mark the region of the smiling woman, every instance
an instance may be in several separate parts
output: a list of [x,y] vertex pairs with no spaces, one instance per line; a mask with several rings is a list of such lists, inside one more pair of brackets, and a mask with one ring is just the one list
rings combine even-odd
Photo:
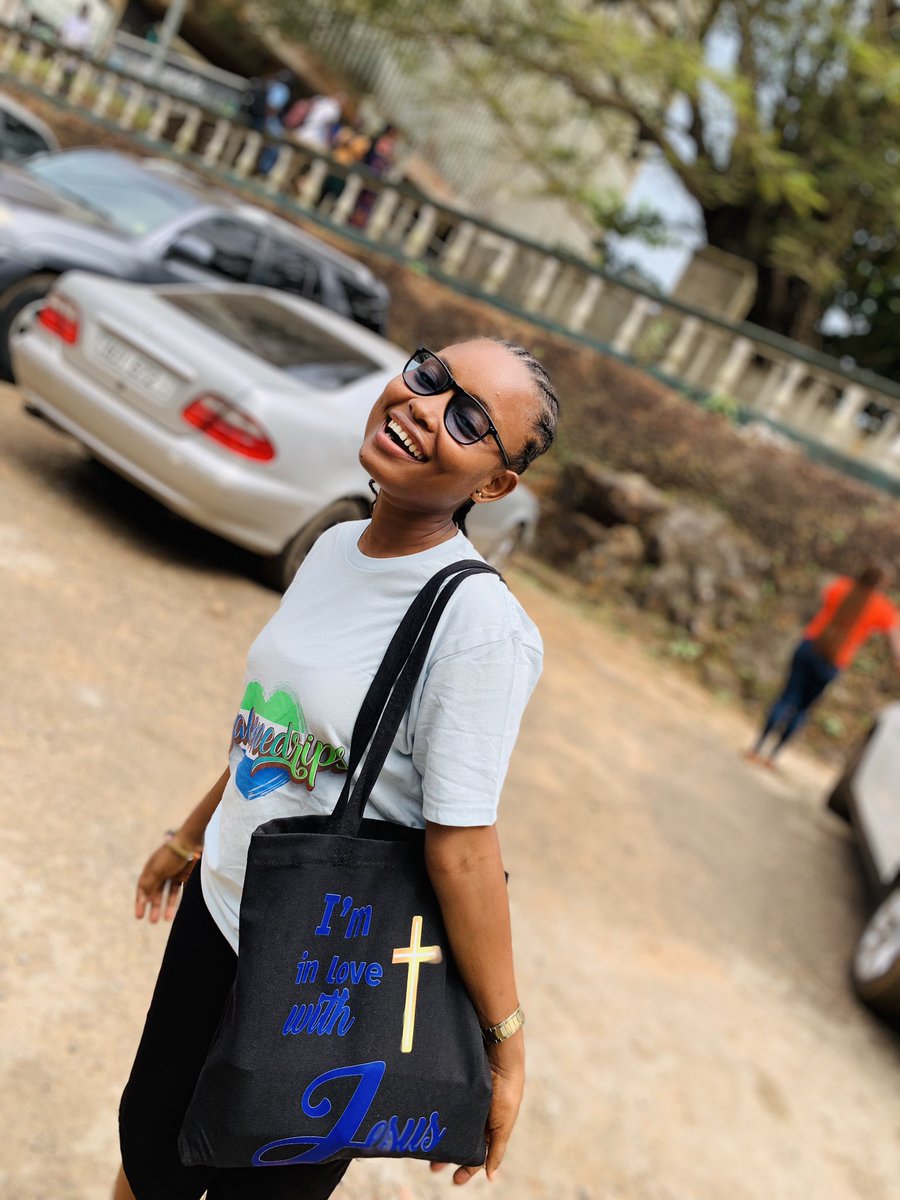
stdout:
[[[427,649],[380,774],[368,779],[364,814],[380,838],[416,842],[445,927],[447,944],[482,1030],[493,1092],[485,1132],[489,1178],[498,1170],[517,1114],[524,1082],[523,1018],[516,989],[504,871],[495,825],[499,796],[524,709],[541,671],[540,634],[499,577],[488,570],[459,526],[468,506],[493,503],[515,490],[521,471],[553,441],[558,405],[545,371],[527,350],[482,338],[435,352],[421,351],[384,388],[370,412],[359,457],[378,489],[372,520],[343,523],[324,532],[309,552],[275,614],[251,647],[226,770],[176,832],[149,858],[137,886],[136,917],[177,914],[121,1111],[122,1168],[115,1200],[191,1200],[206,1193],[210,1200],[324,1200],[338,1183],[352,1154],[420,1152],[426,1158],[445,1131],[431,1114],[431,1137],[359,1139],[343,1117],[327,1137],[298,1135],[296,1094],[276,1128],[265,1127],[267,1146],[292,1145],[290,1163],[272,1171],[220,1163],[212,1151],[193,1150],[189,1168],[178,1158],[179,1131],[238,969],[239,919],[251,833],[272,818],[331,814],[344,787],[358,715],[407,610],[426,585],[474,560],[477,572],[450,596]],[[318,959],[305,957],[291,969],[293,1016],[281,1033],[295,1041],[301,1014],[315,1014],[315,1032],[352,1042],[360,1027],[344,993],[318,994]],[[441,945],[424,945],[414,917],[411,944],[393,953],[419,989],[435,985],[436,969],[419,979],[418,964],[442,962]],[[351,900],[338,880],[317,933],[340,913],[363,937],[373,917],[364,897]],[[305,1087],[384,1065],[350,1057],[353,1063],[299,1084]],[[387,995],[385,967],[364,955],[367,986]],[[410,990],[392,1018],[412,1048]],[[404,1084],[399,1078],[384,1082],[392,1113],[404,1112]],[[331,1106],[303,1101],[303,1113],[317,1119]],[[461,1165],[453,1180],[463,1184],[481,1168]],[[202,846],[202,868],[191,876],[195,856]],[[392,1128],[387,1115],[372,1128]],[[180,888],[191,877],[179,907]]]

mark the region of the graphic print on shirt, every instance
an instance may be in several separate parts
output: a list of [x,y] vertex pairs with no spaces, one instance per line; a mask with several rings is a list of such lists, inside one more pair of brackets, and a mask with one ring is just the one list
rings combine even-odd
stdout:
[[232,745],[243,750],[243,756],[233,776],[237,788],[246,800],[255,800],[289,783],[303,783],[310,792],[314,789],[320,772],[325,770],[346,771],[345,749],[320,740],[309,729],[298,697],[287,686],[280,687],[267,697],[261,684],[252,680],[247,686],[233,727]]

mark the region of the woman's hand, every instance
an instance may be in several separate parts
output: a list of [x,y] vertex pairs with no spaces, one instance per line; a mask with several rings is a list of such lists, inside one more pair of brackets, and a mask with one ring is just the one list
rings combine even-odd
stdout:
[[163,844],[149,858],[138,880],[135,905],[135,915],[138,920],[142,919],[149,907],[149,919],[151,923],[158,923],[161,912],[166,920],[172,920],[179,901],[181,885],[188,879],[195,865],[194,861],[188,862],[167,844]]
[[[492,1099],[485,1130],[487,1149],[485,1168],[488,1180],[492,1180],[500,1166],[518,1114],[524,1092],[525,1070],[524,1040],[521,1032],[506,1041],[488,1048],[488,1055],[492,1078]],[[453,1184],[464,1185],[481,1170],[480,1166],[461,1166],[453,1173]],[[443,1170],[448,1164],[431,1163],[432,1172]]]

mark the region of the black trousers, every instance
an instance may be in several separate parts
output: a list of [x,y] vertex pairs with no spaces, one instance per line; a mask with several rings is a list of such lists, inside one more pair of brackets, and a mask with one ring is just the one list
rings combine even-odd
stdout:
[[119,1108],[120,1139],[124,1172],[137,1200],[198,1200],[206,1192],[208,1200],[324,1200],[332,1194],[349,1164],[341,1162],[268,1168],[222,1169],[183,1166],[177,1152],[178,1133],[234,979],[238,959],[210,916],[203,899],[198,867],[191,876],[174,919],[136,1058]]

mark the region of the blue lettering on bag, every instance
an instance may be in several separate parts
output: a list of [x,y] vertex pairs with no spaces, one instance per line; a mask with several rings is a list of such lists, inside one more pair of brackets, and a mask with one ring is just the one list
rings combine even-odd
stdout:
[[[316,1119],[329,1116],[333,1103],[319,1091],[336,1079],[358,1077],[359,1081],[345,1107],[327,1133],[321,1136],[305,1135],[275,1140],[259,1148],[252,1157],[252,1166],[279,1166],[322,1162],[345,1149],[366,1150],[379,1149],[386,1152],[414,1153],[418,1151],[428,1152],[438,1144],[447,1130],[440,1125],[439,1115],[434,1111],[428,1118],[411,1118],[401,1125],[401,1118],[393,1116],[386,1121],[378,1121],[362,1140],[354,1140],[370,1109],[385,1073],[386,1063],[379,1060],[363,1064],[336,1068],[319,1075],[308,1085],[301,1098],[301,1110],[305,1116]],[[307,1147],[292,1158],[272,1157],[279,1150],[296,1146]],[[315,1099],[317,1092],[322,1098]]]

